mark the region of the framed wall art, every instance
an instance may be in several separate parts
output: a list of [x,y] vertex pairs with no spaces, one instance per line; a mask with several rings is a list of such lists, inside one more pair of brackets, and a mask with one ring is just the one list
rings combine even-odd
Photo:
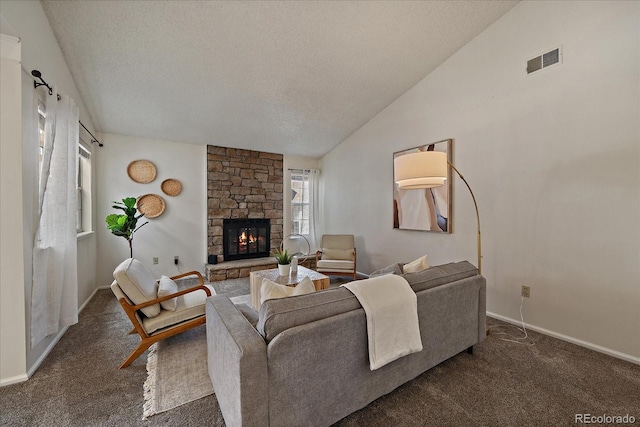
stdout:
[[[452,233],[452,171],[449,165],[447,171],[447,180],[443,186],[424,189],[415,189],[407,190],[399,189],[394,181],[393,185],[393,227],[399,229],[426,231],[445,233]],[[448,162],[452,163],[452,138],[416,147],[394,153],[392,158],[422,151],[441,151],[446,153]]]

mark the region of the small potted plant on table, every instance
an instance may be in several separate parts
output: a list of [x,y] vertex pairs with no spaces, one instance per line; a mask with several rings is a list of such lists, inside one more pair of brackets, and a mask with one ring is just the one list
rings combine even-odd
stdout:
[[275,249],[273,253],[275,258],[278,263],[279,276],[287,276],[290,274],[290,270],[292,258],[292,255],[286,250],[279,249]]

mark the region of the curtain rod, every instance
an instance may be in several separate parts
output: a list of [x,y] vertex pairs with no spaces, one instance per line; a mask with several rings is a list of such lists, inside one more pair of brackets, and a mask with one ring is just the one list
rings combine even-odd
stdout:
[[309,172],[320,171],[317,169],[310,169],[292,168],[288,168],[289,171],[294,171]]
[[[32,76],[40,80],[40,82],[34,81],[34,89],[40,86],[44,86],[48,88],[49,95],[53,95],[53,90],[51,86],[42,78],[42,73],[38,70],[32,70],[31,73]],[[105,145],[98,140],[79,119],[79,123],[92,138],[91,144],[97,143],[99,147],[103,147]],[[58,93],[57,97],[58,101],[62,99]]]

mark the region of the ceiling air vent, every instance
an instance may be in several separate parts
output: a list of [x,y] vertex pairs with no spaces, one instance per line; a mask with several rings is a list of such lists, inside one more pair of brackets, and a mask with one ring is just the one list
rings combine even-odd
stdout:
[[545,53],[532,58],[527,61],[527,75],[532,73],[551,66],[561,63],[561,47],[559,47]]

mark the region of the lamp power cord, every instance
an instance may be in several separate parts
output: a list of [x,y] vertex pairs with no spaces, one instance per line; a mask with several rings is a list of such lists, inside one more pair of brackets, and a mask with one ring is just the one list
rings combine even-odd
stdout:
[[500,329],[496,332],[491,332],[492,335],[504,335],[504,338],[499,338],[500,340],[513,343],[531,346],[535,346],[535,342],[532,337],[529,336],[524,322],[523,315],[524,295],[521,299],[520,311],[521,323],[521,327],[514,325],[509,324],[505,325],[493,325],[488,328],[489,332],[490,331],[495,328],[515,328],[518,331],[523,335],[519,337],[515,336],[511,333],[503,329]]

